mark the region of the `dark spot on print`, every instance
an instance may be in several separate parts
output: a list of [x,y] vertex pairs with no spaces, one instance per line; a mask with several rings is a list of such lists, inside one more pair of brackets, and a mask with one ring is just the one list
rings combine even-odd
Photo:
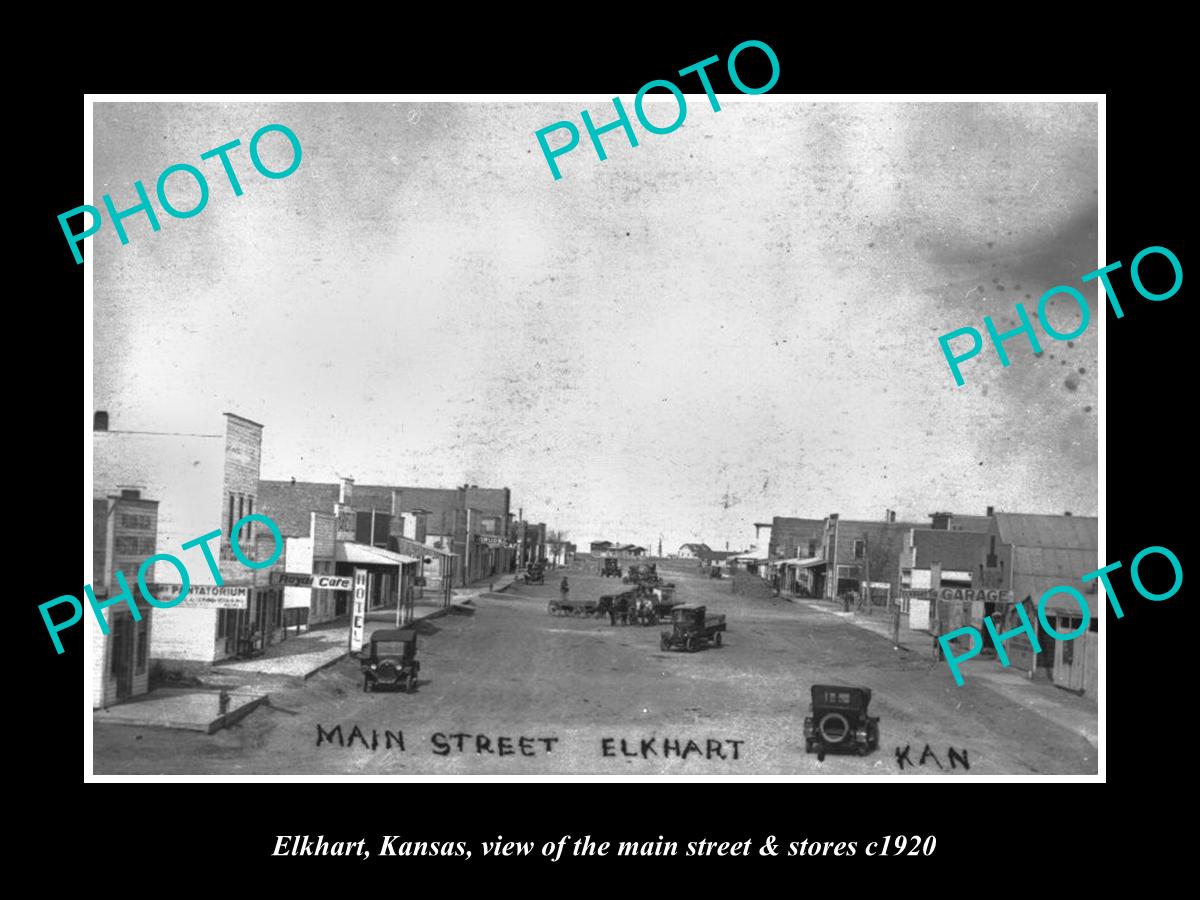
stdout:
[[1086,369],[1084,367],[1080,367],[1078,370],[1078,374],[1082,375],[1086,373]]
[[1079,380],[1074,374],[1067,377],[1064,383],[1065,387],[1070,391],[1074,391],[1078,389],[1079,385]]

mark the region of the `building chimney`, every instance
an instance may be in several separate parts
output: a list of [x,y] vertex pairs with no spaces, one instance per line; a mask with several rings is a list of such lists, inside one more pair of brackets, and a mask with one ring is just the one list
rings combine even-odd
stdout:
[[986,515],[993,518],[995,510],[994,506],[989,505],[986,509]]
[[931,515],[932,523],[931,528],[934,530],[949,530],[950,519],[952,518],[952,514],[948,512],[936,512]]
[[886,521],[889,523],[896,523],[896,514],[895,510],[888,509],[887,512],[887,516]]
[[1063,515],[1069,517],[1072,516],[1072,515],[1071,511],[1065,511]]
[[352,496],[354,479],[349,477],[342,477],[340,480],[339,503],[346,505],[352,505]]
[[401,515],[399,491],[396,489],[391,489],[391,512],[394,517]]
[[94,431],[107,431],[109,418],[107,411],[96,411],[94,414]]

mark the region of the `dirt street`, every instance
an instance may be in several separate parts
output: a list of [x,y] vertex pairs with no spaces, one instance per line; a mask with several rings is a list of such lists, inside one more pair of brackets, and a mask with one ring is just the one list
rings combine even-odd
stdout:
[[[944,662],[934,664],[927,644],[897,652],[888,640],[800,602],[732,594],[729,580],[711,580],[682,567],[662,573],[678,585],[677,602],[702,603],[729,620],[723,646],[692,653],[660,651],[660,626],[610,626],[607,619],[548,616],[547,601],[558,596],[563,570],[548,572],[545,586],[516,585],[499,599],[480,598],[475,612],[447,616],[419,624],[420,685],[416,694],[363,693],[358,661],[347,659],[294,688],[272,693],[270,706],[261,707],[236,726],[212,735],[98,724],[95,729],[96,773],[334,774],[338,773],[543,774],[910,774],[939,775],[1095,773],[1096,750],[1083,736],[1004,697],[976,678],[957,689]],[[874,691],[871,713],[881,717],[880,749],[866,757],[829,755],[824,762],[805,752],[802,724],[812,683],[866,685]],[[625,587],[616,580],[568,568],[572,600],[593,597]],[[1044,684],[1029,684],[1029,691],[1050,692],[1049,705],[1090,703]],[[950,747],[969,761],[969,770],[949,760]],[[910,748],[902,769],[896,751]]]

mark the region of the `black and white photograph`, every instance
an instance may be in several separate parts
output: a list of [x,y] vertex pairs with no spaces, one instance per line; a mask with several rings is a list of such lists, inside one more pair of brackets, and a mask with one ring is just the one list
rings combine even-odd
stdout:
[[[716,94],[692,72],[638,95],[310,95],[283,97],[89,95],[87,205],[62,218],[64,260],[82,270],[87,289],[89,590],[44,606],[47,646],[81,630],[90,707],[84,715],[88,779],[295,777],[896,780],[1101,779],[1099,709],[1108,596],[1102,580],[1103,442],[1100,324],[1110,307],[1103,284],[1103,95],[1029,97],[775,94],[750,77],[730,87],[723,48]],[[1147,291],[1167,292],[1174,257],[1150,254],[1139,265]],[[1112,277],[1127,308],[1137,304],[1128,257]]]

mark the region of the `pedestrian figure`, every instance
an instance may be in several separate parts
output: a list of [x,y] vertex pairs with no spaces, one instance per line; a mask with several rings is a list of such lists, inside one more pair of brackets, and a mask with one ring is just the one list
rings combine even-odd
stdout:
[[560,587],[560,591],[564,600],[566,600],[569,592],[569,586],[567,577],[563,577]]

